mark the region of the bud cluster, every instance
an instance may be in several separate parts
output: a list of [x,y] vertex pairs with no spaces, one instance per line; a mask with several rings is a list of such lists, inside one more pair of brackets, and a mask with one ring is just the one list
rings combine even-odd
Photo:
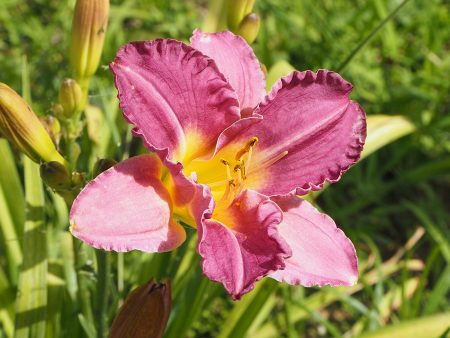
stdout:
[[228,26],[233,32],[242,36],[249,44],[253,43],[256,39],[260,26],[260,17],[256,14],[252,12],[255,0],[228,0],[227,18],[227,22]]

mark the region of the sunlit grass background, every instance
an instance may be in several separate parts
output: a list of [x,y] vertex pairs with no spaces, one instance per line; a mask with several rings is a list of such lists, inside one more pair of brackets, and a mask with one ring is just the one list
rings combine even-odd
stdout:
[[[259,283],[256,289],[238,302],[231,301],[221,286],[211,282],[202,276],[195,250],[196,232],[188,232],[189,241],[173,253],[149,255],[136,252],[120,255],[108,254],[109,279],[97,280],[97,270],[103,268],[91,248],[87,252],[87,259],[81,267],[74,260],[71,236],[68,232],[67,209],[62,200],[50,191],[45,191],[45,213],[48,243],[47,256],[42,259],[48,263],[48,304],[20,317],[24,327],[32,320],[41,321],[46,327],[46,337],[94,337],[97,320],[112,321],[119,305],[131,289],[153,278],[172,280],[173,309],[165,337],[274,337],[446,337],[444,331],[450,324],[450,154],[450,8],[448,0],[410,0],[365,44],[360,43],[402,2],[382,0],[256,0],[255,10],[261,17],[261,29],[253,50],[269,70],[283,59],[299,70],[326,68],[338,71],[355,86],[352,98],[358,101],[368,114],[403,115],[416,126],[416,131],[368,156],[348,172],[339,183],[326,189],[316,200],[321,209],[332,216],[356,246],[360,263],[360,279],[357,285],[347,288],[313,288],[291,287],[268,280]],[[111,75],[106,66],[121,45],[129,41],[168,37],[187,41],[195,27],[201,27],[208,10],[208,1],[113,0],[102,62],[90,89],[90,103],[96,106],[87,117],[89,125],[80,141],[82,149],[80,168],[91,168],[96,159],[107,157],[120,160],[139,151],[138,141],[131,142],[129,128],[124,122],[118,109]],[[34,110],[42,115],[47,114],[52,103],[56,102],[62,78],[70,76],[68,50],[74,1],[46,0],[0,0],[0,80],[20,92],[28,80]],[[34,248],[22,246],[24,215],[23,162],[17,153],[13,156],[5,140],[0,140],[0,329],[0,337],[10,337],[15,324],[15,308],[20,258]],[[88,283],[88,298],[92,305],[90,316],[80,309],[76,271],[81,271]],[[107,304],[101,304],[106,289]]]

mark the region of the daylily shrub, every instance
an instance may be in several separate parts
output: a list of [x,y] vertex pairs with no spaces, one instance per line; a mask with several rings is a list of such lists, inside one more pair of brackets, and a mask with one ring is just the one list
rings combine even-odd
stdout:
[[365,140],[366,125],[364,111],[348,97],[353,86],[338,74],[327,70],[294,72],[278,81],[266,95],[264,74],[250,46],[241,38],[227,31],[219,33],[205,33],[195,30],[190,45],[169,39],[128,43],[120,49],[110,67],[114,75],[121,108],[127,121],[134,126],[133,134],[142,138],[150,153],[130,158],[107,170],[88,184],[73,203],[70,217],[72,234],[90,245],[104,250],[158,252],[170,251],[181,245],[187,236],[183,227],[188,226],[198,229],[197,253],[201,256],[201,267],[207,278],[221,283],[233,299],[237,299],[254,288],[255,282],[266,276],[294,285],[353,285],[357,279],[357,259],[354,246],[332,219],[300,196],[322,188],[325,182],[335,183],[347,169],[358,160]]

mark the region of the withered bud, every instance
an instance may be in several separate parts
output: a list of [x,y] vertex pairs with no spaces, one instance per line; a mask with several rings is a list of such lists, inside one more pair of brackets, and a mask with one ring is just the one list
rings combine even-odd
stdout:
[[56,190],[65,189],[69,188],[71,184],[71,179],[69,174],[64,166],[57,162],[49,162],[41,164],[40,169],[40,173],[41,177],[46,184],[52,188]]
[[65,166],[68,164],[58,152],[50,136],[36,115],[22,97],[18,95],[15,91],[5,84],[0,83],[0,131],[4,136],[17,146],[17,148],[34,161],[38,163],[55,161]]
[[125,301],[114,320],[110,331],[109,338],[162,338],[171,310],[171,288],[169,282],[157,283],[151,281],[139,287],[132,292]]
[[95,164],[93,170],[93,176],[95,177],[117,164],[117,161],[116,161],[112,159],[99,159]]

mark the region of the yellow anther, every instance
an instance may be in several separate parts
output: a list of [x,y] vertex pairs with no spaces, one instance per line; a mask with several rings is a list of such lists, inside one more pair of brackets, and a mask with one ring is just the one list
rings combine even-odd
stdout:
[[250,146],[248,147],[253,147],[259,140],[259,138],[255,136],[256,137],[252,137],[248,144]]
[[220,158],[220,162],[225,165],[230,165],[229,162],[222,158],[221,160]]
[[250,151],[255,144],[259,141],[258,137],[254,136],[246,143],[244,147],[239,150],[236,155],[235,159],[239,161],[244,155]]

